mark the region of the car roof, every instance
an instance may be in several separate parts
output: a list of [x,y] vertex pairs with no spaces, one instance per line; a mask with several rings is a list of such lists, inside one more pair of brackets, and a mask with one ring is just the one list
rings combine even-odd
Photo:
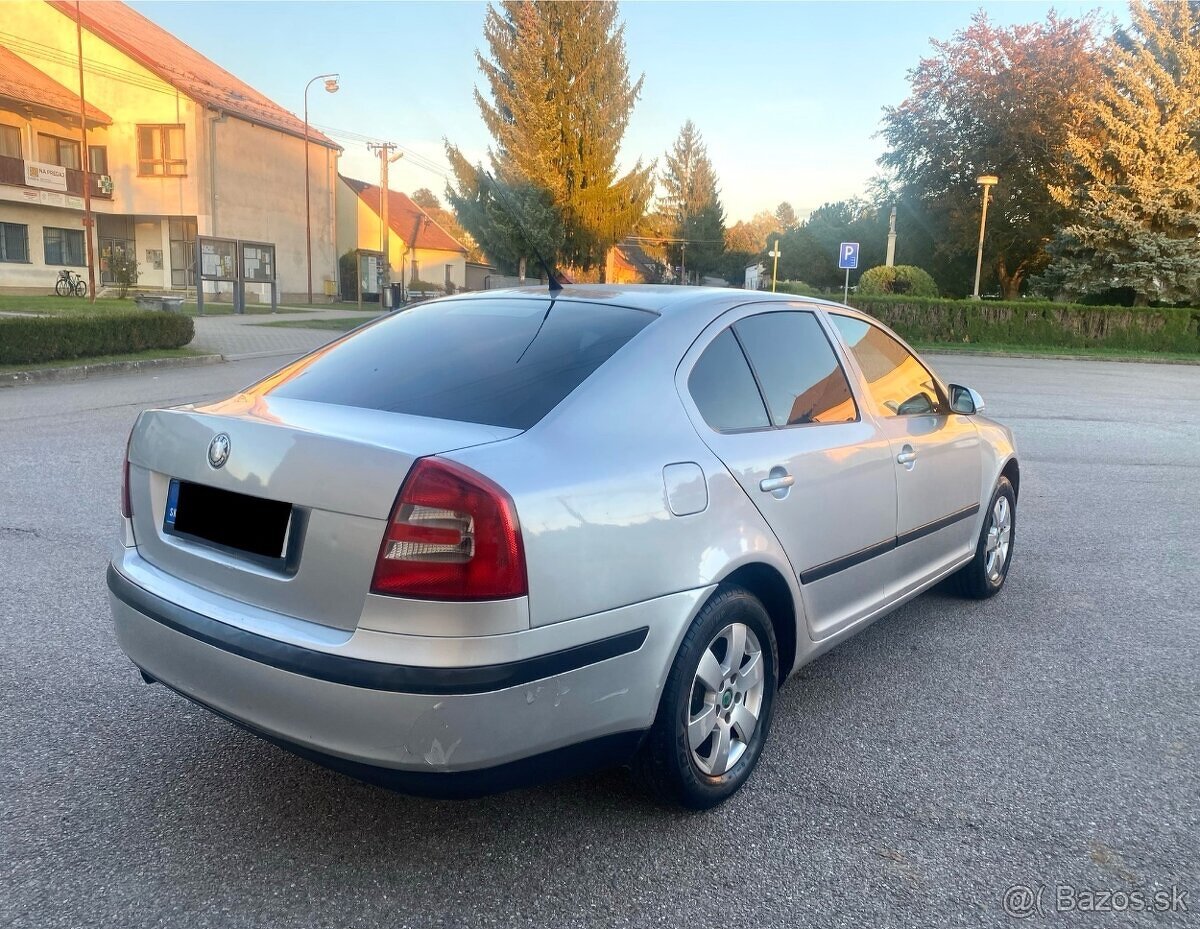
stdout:
[[[557,298],[606,304],[654,312],[665,316],[674,315],[703,307],[711,308],[719,306],[725,309],[750,303],[800,302],[853,310],[838,303],[820,298],[782,293],[743,290],[738,288],[702,287],[655,284],[567,284],[556,294]],[[525,298],[546,300],[551,294],[547,286],[542,285],[480,291],[454,295],[451,299]]]

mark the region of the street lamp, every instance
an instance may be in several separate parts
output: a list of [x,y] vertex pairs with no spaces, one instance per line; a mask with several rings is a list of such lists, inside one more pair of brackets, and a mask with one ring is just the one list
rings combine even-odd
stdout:
[[778,238],[772,251],[768,253],[768,257],[773,257],[772,286],[772,293],[776,292],[776,287],[778,260],[781,255],[781,251]]
[[982,175],[977,178],[977,184],[983,187],[983,196],[981,220],[977,256],[977,262],[973,295],[973,299],[980,300],[980,281],[986,221],[991,187],[998,183],[998,178],[993,175]]
[[311,226],[310,203],[309,150],[308,95],[309,89],[313,83],[319,80],[324,80],[326,93],[335,93],[339,90],[338,74],[324,74],[313,77],[306,85],[304,92],[304,129],[305,193],[306,231],[306,254],[308,303],[313,304],[311,258]]

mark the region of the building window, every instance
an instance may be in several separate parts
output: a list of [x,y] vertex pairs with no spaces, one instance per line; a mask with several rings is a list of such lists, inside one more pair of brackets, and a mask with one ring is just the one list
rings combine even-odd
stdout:
[[94,145],[89,147],[88,151],[89,155],[89,171],[94,174],[101,175],[108,175],[107,147]]
[[186,156],[184,144],[184,125],[139,125],[137,129],[138,143],[139,176],[186,176]]
[[195,244],[197,233],[197,220],[184,217],[171,217],[169,221],[171,276],[172,287],[183,288],[195,286],[194,268]]
[[44,227],[43,231],[45,264],[55,266],[86,266],[84,242],[84,234],[82,230]]
[[80,144],[78,140],[67,139],[43,133],[38,133],[38,160],[43,163],[52,164],[75,170],[81,169]]
[[0,261],[9,262],[28,262],[28,227],[22,224],[6,223],[0,223]]
[[22,158],[21,132],[18,127],[6,125],[0,125],[0,157]]

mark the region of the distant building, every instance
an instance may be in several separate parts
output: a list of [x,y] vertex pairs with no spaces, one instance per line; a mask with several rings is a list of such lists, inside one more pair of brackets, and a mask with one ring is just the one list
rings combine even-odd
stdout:
[[[86,268],[82,193],[85,182],[91,188],[97,285],[113,283],[106,259],[117,252],[133,253],[140,269],[139,287],[173,289],[193,287],[192,263],[197,234],[275,243],[280,290],[287,299],[307,293],[304,179],[304,122],[121,2],[82,3],[83,51],[87,130],[86,153],[81,141],[75,3],[58,0],[16,0],[4,3],[0,42],[0,289],[50,293],[59,268]],[[337,271],[334,192],[340,146],[310,128],[309,143],[313,287],[316,294],[330,293]]]
[[762,263],[755,264],[746,266],[744,274],[744,289],[749,290],[758,290],[763,289],[763,285],[765,269]]
[[[414,281],[435,285],[440,290],[460,290],[467,286],[466,261],[468,249],[443,228],[409,197],[399,191],[388,191],[389,254],[391,280],[408,284]],[[339,175],[337,205],[338,249],[340,254],[359,249],[377,252],[381,250],[380,186]]]

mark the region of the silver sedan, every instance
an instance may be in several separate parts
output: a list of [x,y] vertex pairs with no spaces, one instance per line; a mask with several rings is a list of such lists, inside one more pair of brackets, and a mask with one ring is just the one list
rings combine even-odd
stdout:
[[799,667],[944,578],[969,597],[987,598],[1002,588],[1012,557],[1020,471],[1010,430],[982,416],[983,401],[971,388],[944,384],[905,343],[876,321],[847,307],[806,298],[709,288],[579,286],[461,295],[369,323],[221,402],[144,412],[129,435],[120,543],[107,575],[120,644],[148,682],[159,682],[287,749],[352,775],[419,794],[469,795],[628,760],[652,790],[696,809],[722,802],[749,778],[767,742],[777,689]]

